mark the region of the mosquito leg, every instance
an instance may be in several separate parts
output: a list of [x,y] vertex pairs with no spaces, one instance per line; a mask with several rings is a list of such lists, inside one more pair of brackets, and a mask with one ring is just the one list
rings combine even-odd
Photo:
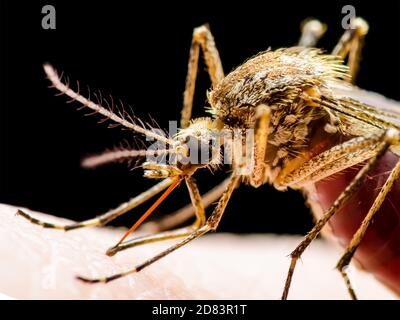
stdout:
[[[171,214],[165,217],[155,221],[149,222],[140,227],[140,231],[151,232],[153,233],[168,230],[185,222],[189,219],[195,216],[195,208],[193,204],[189,204]],[[224,191],[230,179],[228,178],[202,196],[202,201],[204,208],[208,208],[211,204],[218,200]]]
[[400,175],[400,161],[396,163],[396,164],[375,200],[372,206],[369,210],[362,223],[360,227],[354,235],[344,254],[340,259],[336,266],[336,267],[341,274],[346,283],[349,292],[352,299],[357,299],[349,278],[346,271],[346,267],[349,265],[354,254],[365,234],[375,215],[381,206],[384,200],[389,192],[392,188],[394,183]]
[[149,235],[141,236],[125,241],[118,245],[113,247],[109,248],[106,253],[109,256],[113,256],[117,253],[124,250],[134,247],[146,244],[151,243],[181,238],[189,235],[193,232],[199,228],[192,226],[184,227],[174,230],[161,232],[154,234]]
[[192,205],[195,209],[196,221],[190,226],[171,231],[161,232],[160,233],[143,236],[138,237],[121,243],[107,250],[107,255],[111,256],[116,254],[117,252],[136,246],[148,243],[155,242],[177,238],[187,236],[204,225],[206,221],[205,211],[200,193],[196,183],[193,177],[186,177],[186,184],[190,194]]
[[140,205],[152,197],[166,188],[172,183],[172,179],[165,179],[144,192],[124,203],[114,209],[109,211],[106,213],[95,218],[91,219],[81,222],[74,223],[67,225],[60,225],[47,222],[37,219],[26,213],[20,210],[17,211],[17,215],[19,215],[31,222],[31,223],[39,225],[45,228],[56,229],[67,231],[71,230],[85,227],[98,226],[102,226],[134,208]]
[[197,75],[200,49],[201,48],[203,52],[205,64],[206,64],[211,81],[214,87],[224,76],[222,65],[218,51],[215,45],[214,39],[207,25],[202,25],[202,26],[195,28],[193,32],[192,42],[190,51],[186,81],[184,94],[183,107],[181,114],[181,127],[184,128],[188,127],[191,118],[195,84]]
[[210,231],[215,231],[221,219],[227,204],[229,201],[231,195],[238,184],[240,177],[236,175],[232,175],[229,183],[212,214],[206,221],[205,225],[194,231],[188,236],[181,241],[156,255],[140,264],[126,271],[106,277],[102,278],[88,279],[89,278],[78,277],[78,279],[88,283],[97,283],[99,282],[106,283],[130,274],[138,272],[183,246],[188,243]]
[[287,299],[288,294],[292,278],[296,265],[297,261],[308,246],[318,235],[325,225],[338,210],[359,188],[368,174],[375,166],[377,162],[384,154],[393,142],[393,130],[389,129],[382,137],[382,140],[374,156],[368,160],[368,161],[358,173],[346,188],[339,196],[327,212],[323,216],[322,218],[318,220],[312,230],[308,233],[304,239],[295,249],[291,254],[291,261],[286,280],[282,296],[282,299]]
[[257,187],[264,183],[265,169],[265,161],[266,149],[270,127],[270,108],[265,105],[259,105],[256,111],[256,115],[255,138],[254,136],[255,144],[254,163],[254,167],[249,178],[251,186]]
[[344,59],[348,56],[348,65],[350,69],[350,74],[352,78],[352,83],[354,83],[356,78],[359,66],[361,54],[365,36],[368,32],[369,27],[366,21],[360,18],[356,18],[352,21],[352,25],[350,29],[346,30],[333,50],[331,55],[336,55],[341,57]]
[[307,47],[315,47],[318,41],[323,35],[326,31],[327,28],[326,25],[315,19],[311,19],[313,20],[307,20],[303,21],[301,25],[301,29],[302,33],[298,43],[298,46]]
[[385,132],[379,134],[374,133],[363,137],[357,137],[329,149],[312,158],[297,169],[293,171],[285,171],[284,168],[275,180],[275,186],[279,188],[285,188],[290,187],[299,188],[310,183],[313,183],[330,176],[352,166],[360,163],[374,156],[378,150],[384,136]]

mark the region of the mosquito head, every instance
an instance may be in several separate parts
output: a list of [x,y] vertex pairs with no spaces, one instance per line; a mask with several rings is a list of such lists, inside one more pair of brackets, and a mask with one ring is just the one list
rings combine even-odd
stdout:
[[199,168],[207,167],[214,170],[221,162],[221,142],[220,131],[214,121],[210,118],[199,118],[191,121],[188,127],[180,130],[174,138],[174,144],[170,146],[167,160],[166,157],[146,161],[143,165],[145,171],[144,176],[150,178],[162,178],[178,176],[186,176],[191,175]]

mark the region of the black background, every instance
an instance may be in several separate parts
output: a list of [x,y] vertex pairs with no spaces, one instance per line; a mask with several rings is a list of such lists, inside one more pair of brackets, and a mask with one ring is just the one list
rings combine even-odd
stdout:
[[[315,17],[328,24],[328,32],[318,45],[330,51],[342,33],[341,23],[343,16],[341,10],[344,4],[353,4],[360,15],[370,23],[358,84],[362,87],[400,100],[400,7],[397,1],[365,1],[361,3],[332,1],[264,1],[257,3],[242,1],[238,4],[221,2],[187,1],[180,4],[147,2],[128,5],[127,1],[114,1],[105,3],[74,1],[19,2],[1,0],[0,71],[0,201],[78,220],[95,216],[144,190],[155,182],[141,178],[141,169],[131,171],[126,164],[116,164],[94,170],[85,170],[79,167],[82,157],[118,145],[123,138],[133,142],[132,132],[106,128],[105,124],[97,124],[98,116],[84,117],[82,111],[78,112],[76,104],[66,104],[66,97],[54,97],[55,91],[47,88],[48,84],[41,67],[44,62],[50,62],[59,70],[63,70],[73,80],[77,80],[93,89],[100,89],[104,95],[112,93],[113,97],[131,105],[138,116],[148,119],[150,113],[162,127],[167,128],[169,120],[179,120],[191,35],[194,27],[208,22],[215,37],[226,73],[260,50],[294,45],[298,39],[300,22],[306,17]],[[305,233],[310,227],[312,219],[301,195],[295,191],[279,192],[266,185],[258,189],[242,186],[234,195],[219,228],[223,231],[245,232]],[[199,74],[194,108],[196,116],[204,115],[205,93],[210,84],[202,64]],[[187,192],[181,187],[154,213],[154,217],[170,212],[188,202]],[[42,30],[41,25],[41,7],[46,4],[54,4],[57,14],[56,30]],[[207,191],[227,174],[223,172],[213,175],[204,170],[196,174],[202,191]],[[115,224],[132,224],[149,205],[149,202],[118,220]]]

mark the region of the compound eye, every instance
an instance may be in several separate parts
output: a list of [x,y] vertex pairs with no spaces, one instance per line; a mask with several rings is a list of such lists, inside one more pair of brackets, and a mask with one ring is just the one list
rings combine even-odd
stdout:
[[204,141],[193,136],[188,136],[185,141],[186,144],[188,148],[188,154],[189,162],[192,164],[202,164],[207,165],[210,161],[212,154],[212,150],[213,145],[212,140]]

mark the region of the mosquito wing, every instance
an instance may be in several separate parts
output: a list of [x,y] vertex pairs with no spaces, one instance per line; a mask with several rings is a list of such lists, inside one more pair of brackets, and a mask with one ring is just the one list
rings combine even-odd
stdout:
[[365,90],[355,87],[351,87],[351,89],[335,88],[334,93],[336,97],[357,101],[362,105],[364,105],[361,110],[367,110],[373,113],[375,112],[375,115],[387,115],[387,117],[383,117],[383,119],[391,120],[396,126],[400,126],[400,102],[388,98],[380,94],[370,91]]
[[[340,103],[336,107],[336,112],[346,125],[346,133],[355,136],[361,136],[370,133],[392,128],[400,130],[400,102],[387,98],[380,94],[374,92],[368,91],[353,86],[348,88],[336,87],[333,88],[333,94],[335,101]],[[400,156],[400,146],[393,146],[390,150]],[[332,100],[326,103],[332,103]]]

